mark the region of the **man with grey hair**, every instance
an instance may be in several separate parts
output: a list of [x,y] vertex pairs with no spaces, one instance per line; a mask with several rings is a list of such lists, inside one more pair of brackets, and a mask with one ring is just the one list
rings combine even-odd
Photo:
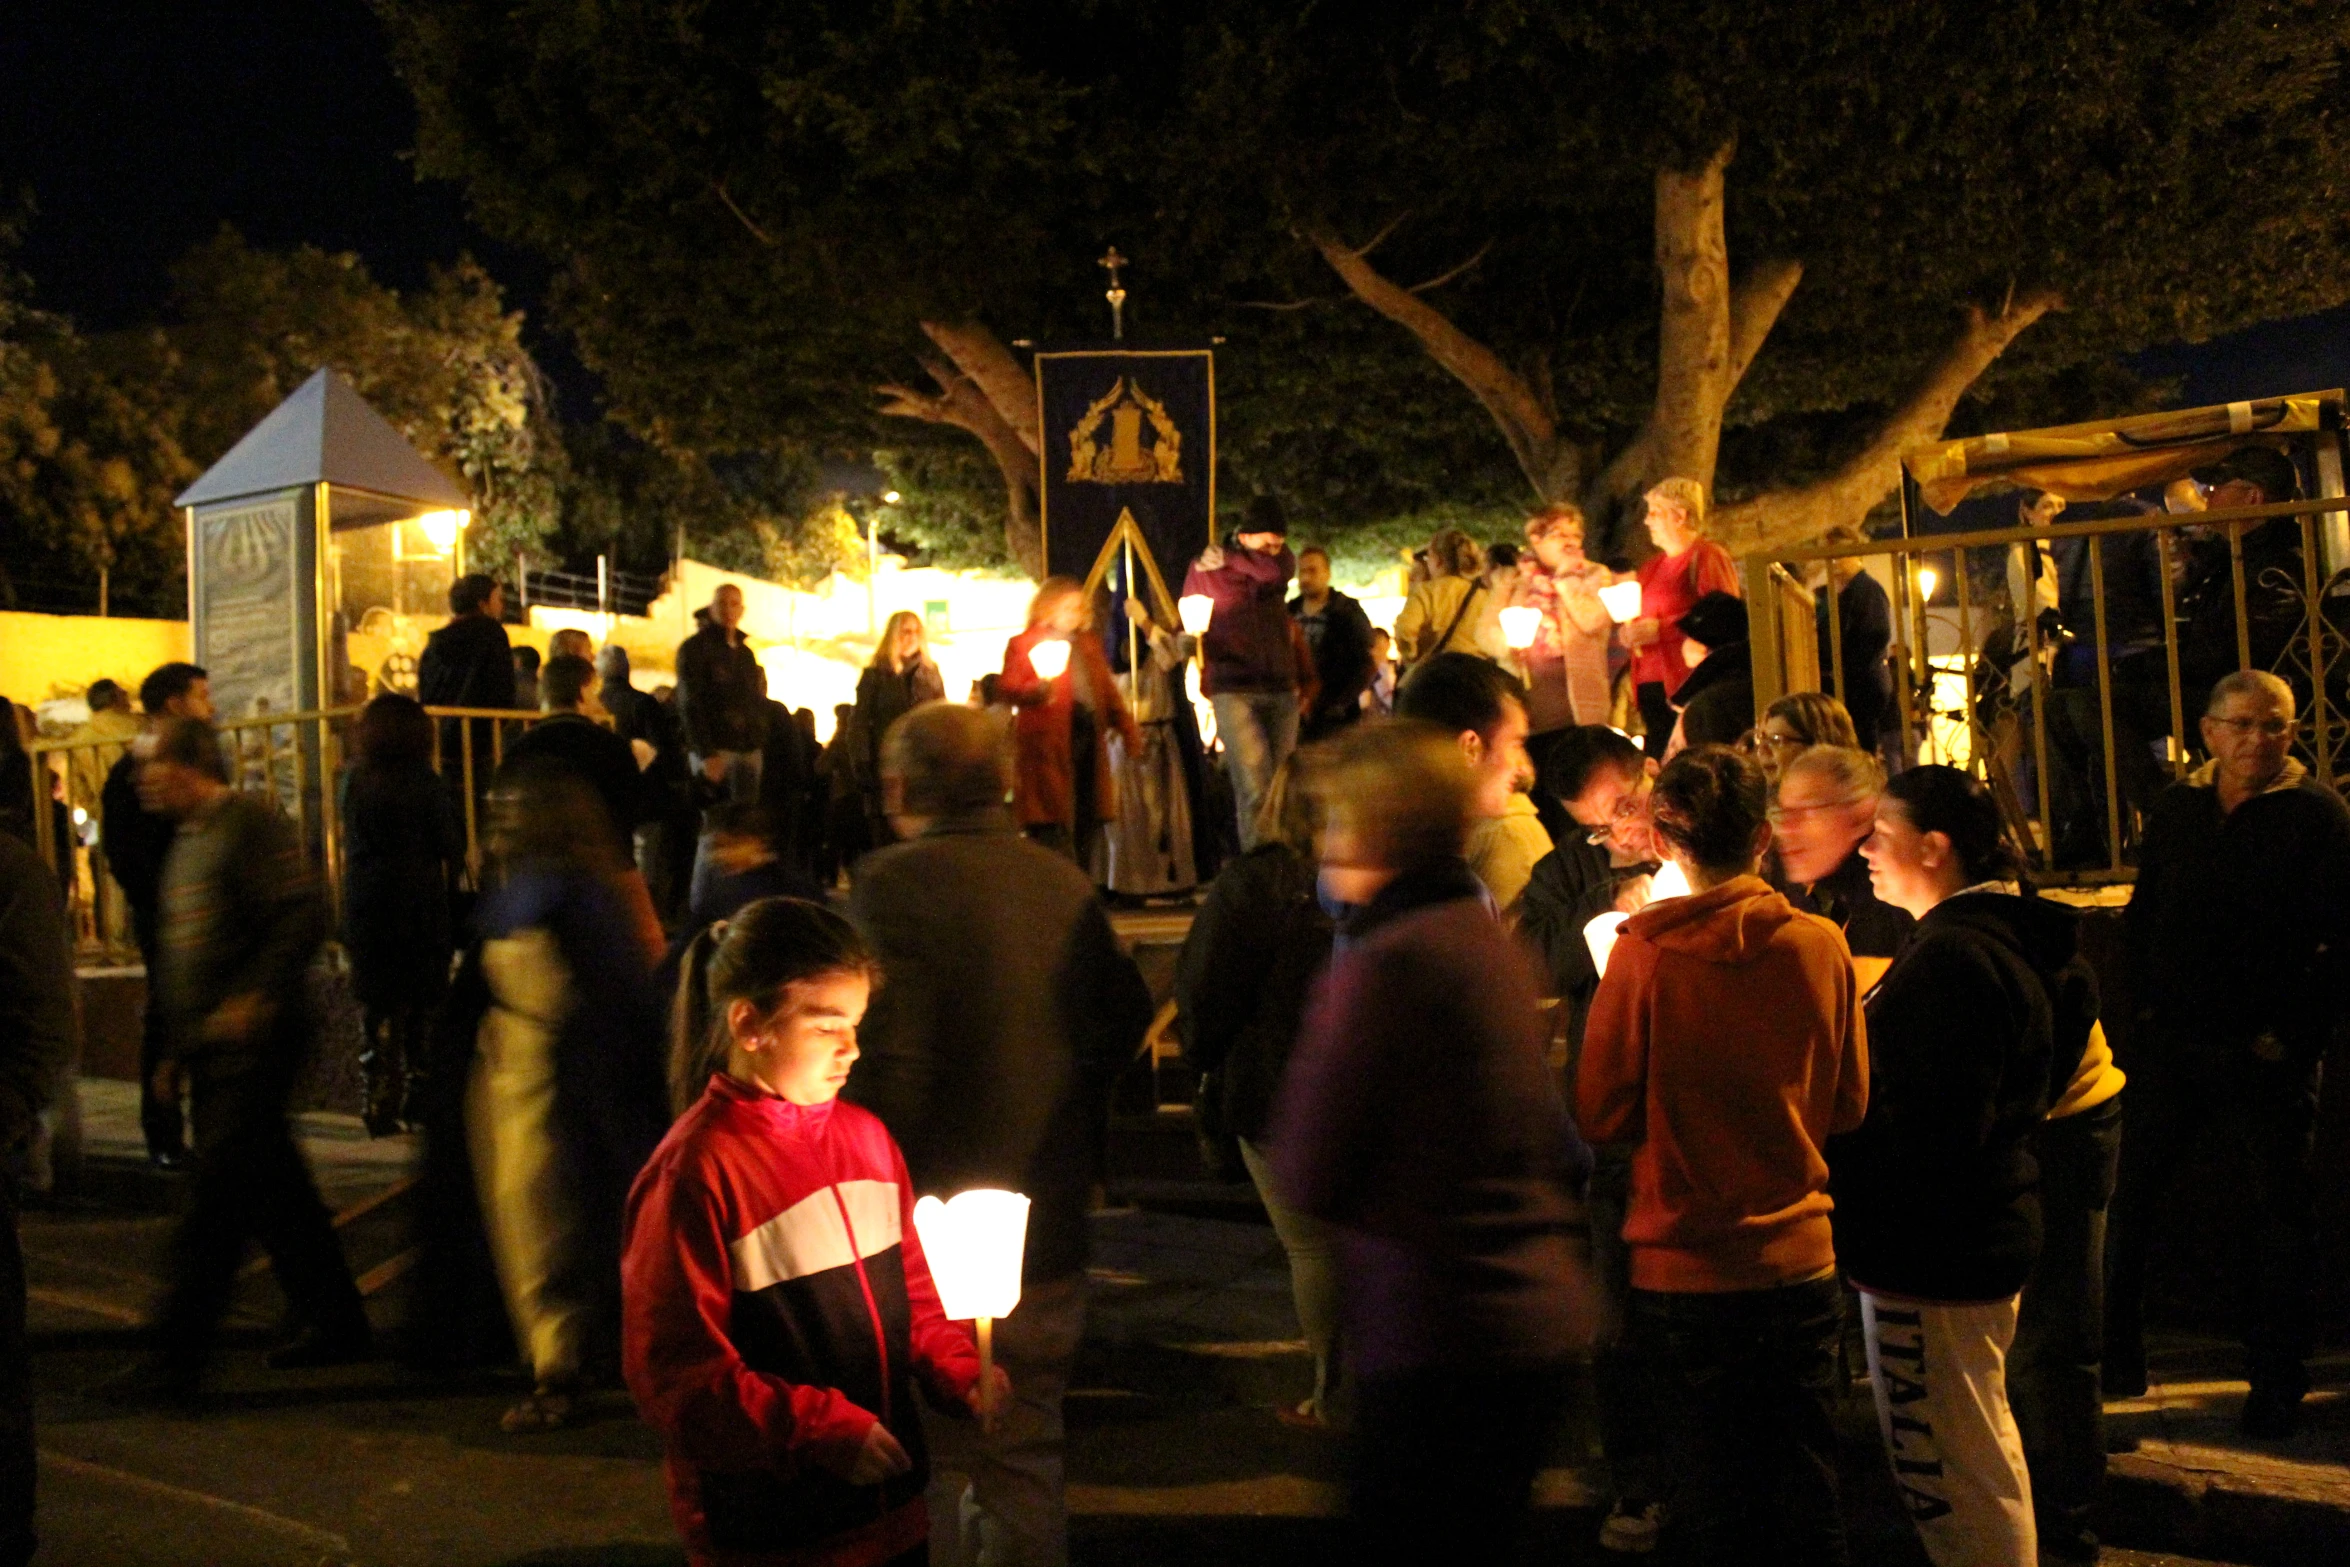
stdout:
[[2314,1150],[2321,1058],[2339,1011],[2347,937],[2343,888],[2350,883],[2350,808],[2289,754],[2296,728],[2295,697],[2285,681],[2248,669],[2218,680],[2200,726],[2211,760],[2160,795],[2148,824],[2138,883],[2124,920],[2131,994],[2137,1011],[2121,1057],[2129,1075],[2121,1172],[2114,1210],[2103,1386],[2109,1398],[2144,1392],[2143,1298],[2149,1251],[2166,1191],[2201,1133],[2216,1122],[2228,1128],[2247,1154],[2253,1303],[2247,1340],[2250,1391],[2241,1420],[2247,1434],[2281,1437],[2297,1426],[2314,1332]]
[[977,1186],[1010,1189],[1031,1198],[1021,1304],[994,1327],[997,1358],[1013,1379],[1012,1399],[984,1433],[970,1422],[924,1418],[935,1472],[931,1491],[934,1562],[997,1561],[1056,1567],[1067,1561],[1061,1401],[1084,1329],[1087,1206],[1097,1178],[1109,1083],[1138,1049],[1153,1014],[1150,996],[1133,962],[1119,947],[1089,879],[1074,863],[1023,838],[1006,804],[1011,776],[1008,729],[995,713],[931,702],[893,723],[882,745],[883,801],[904,841],[859,862],[848,909],[881,960],[885,974],[859,1032],[863,1058],[846,1095],[881,1117],[903,1150],[916,1191],[946,1197]]

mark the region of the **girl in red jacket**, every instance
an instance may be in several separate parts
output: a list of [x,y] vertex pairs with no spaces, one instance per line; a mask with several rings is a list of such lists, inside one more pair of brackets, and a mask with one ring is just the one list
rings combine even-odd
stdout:
[[914,1194],[898,1147],[876,1117],[836,1099],[858,1054],[856,1032],[879,967],[848,922],[812,902],[764,899],[695,939],[680,992],[672,1088],[681,1100],[699,1090],[639,1176],[630,1195],[624,1269],[624,1374],[644,1418],[664,1436],[674,1515],[697,1567],[868,1567],[926,1562],[926,1458],[915,1388],[953,1413],[977,1408],[979,1364],[969,1333],[945,1319],[912,1222]]

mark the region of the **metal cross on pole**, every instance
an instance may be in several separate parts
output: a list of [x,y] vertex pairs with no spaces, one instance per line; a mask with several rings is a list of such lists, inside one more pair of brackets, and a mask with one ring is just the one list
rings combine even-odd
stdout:
[[1108,271],[1111,283],[1105,295],[1113,313],[1113,341],[1122,341],[1123,335],[1122,309],[1128,294],[1121,281],[1121,269],[1129,263],[1113,244],[1097,264]]

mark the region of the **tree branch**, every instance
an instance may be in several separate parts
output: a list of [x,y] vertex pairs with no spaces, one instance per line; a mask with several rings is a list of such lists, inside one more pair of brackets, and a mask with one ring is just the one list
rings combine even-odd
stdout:
[[1408,291],[1415,294],[1431,291],[1460,276],[1475,267],[1492,249],[1494,241],[1490,239],[1464,262],[1430,280],[1411,286]]
[[1242,300],[1233,302],[1235,308],[1254,309],[1275,312],[1293,312],[1341,302],[1341,296],[1328,296],[1290,301],[1272,301]]
[[1547,500],[1570,493],[1581,476],[1559,470],[1563,455],[1569,468],[1579,465],[1579,453],[1558,441],[1556,426],[1537,395],[1492,349],[1468,336],[1416,294],[1385,277],[1363,259],[1370,246],[1350,248],[1325,229],[1301,230],[1301,237],[1314,247],[1358,299],[1412,333],[1434,360],[1465,385],[1492,416],[1537,495]]
[[772,248],[778,243],[754,222],[732,198],[723,181],[712,181],[712,190],[726,207],[750,234],[762,244]]
[[1835,473],[1804,487],[1768,493],[1723,509],[1715,517],[1713,533],[1733,554],[1749,554],[1808,542],[1834,533],[1859,529],[1865,515],[1898,484],[1902,452],[1940,437],[1958,400],[2015,338],[2062,302],[2052,293],[2037,293],[2018,300],[2011,297],[1996,314],[1970,304],[1962,332],[1909,397],[1884,421],[1865,448]]
[[1041,449],[1036,383],[1030,370],[1019,361],[988,326],[976,321],[952,324],[921,322],[923,332],[952,360],[956,368],[978,388],[999,417],[1026,447],[1033,461]]
[[888,401],[880,411],[886,415],[954,426],[978,438],[998,464],[1007,492],[1006,545],[1011,557],[1033,576],[1042,576],[1042,544],[1035,500],[1041,477],[1036,456],[973,381],[950,365],[924,355],[920,362],[940,390],[934,393],[890,383],[876,388]]
[[1761,263],[1733,288],[1729,307],[1730,335],[1727,395],[1735,390],[1803,276],[1801,261],[1782,260]]

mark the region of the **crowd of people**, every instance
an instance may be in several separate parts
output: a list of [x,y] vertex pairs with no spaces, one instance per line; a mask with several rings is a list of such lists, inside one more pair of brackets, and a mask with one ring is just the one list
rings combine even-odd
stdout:
[[[340,783],[344,946],[362,1016],[367,1129],[425,1133],[420,1266],[403,1352],[429,1367],[521,1366],[508,1432],[560,1430],[596,1384],[623,1382],[665,1444],[675,1520],[696,1560],[1065,1562],[1062,1405],[1085,1326],[1087,1240],[1115,1079],[1141,1048],[1155,1009],[1102,895],[1206,889],[1176,967],[1173,1008],[1205,1131],[1230,1136],[1286,1252],[1313,1384],[1284,1421],[1344,1438],[1355,1553],[1506,1560],[1561,1417],[1587,1374],[1611,1491],[1599,1542],[1611,1551],[1812,1564],[1848,1559],[1833,1428],[1852,1311],[1892,1481],[1937,1567],[2094,1559],[2104,1395],[2143,1392],[2149,1250],[2192,1144],[2224,1124],[2252,1150],[2248,1432],[2294,1429],[2314,1348],[2314,1142],[2319,1062],[2340,1010],[2350,808],[2292,759],[2293,690],[2251,670],[2213,680],[2198,729],[2207,761],[2154,799],[2126,927],[2128,1012],[2108,1015],[2071,907],[2036,894],[1991,791],[1958,768],[1887,769],[1869,742],[1879,714],[1809,691],[1753,711],[1735,573],[1703,532],[1703,489],[1671,480],[1650,493],[1640,615],[1618,622],[1570,507],[1533,517],[1523,552],[1439,534],[1394,630],[1400,670],[1318,550],[1292,554],[1280,507],[1260,500],[1185,579],[1215,609],[1199,636],[1130,601],[1114,637],[1080,582],[1048,578],[987,688],[950,703],[916,615],[893,616],[828,749],[768,691],[730,586],[680,651],[672,700],[634,688],[626,653],[566,632],[528,672],[540,717],[507,737],[523,675],[488,578],[461,578],[408,694],[367,703]],[[122,759],[90,789],[150,979],[141,1112],[155,1160],[192,1173],[153,1351],[105,1391],[173,1402],[200,1397],[243,1247],[266,1249],[290,1306],[273,1367],[338,1365],[377,1353],[376,1335],[290,1125],[316,1034],[310,974],[330,923],[307,845],[266,795],[235,790],[202,668],[176,662],[146,679]],[[0,832],[0,1138],[29,1139],[71,1036],[70,968],[55,881],[21,842]],[[992,1378],[930,1277],[913,1205],[981,1186],[1030,1198],[1020,1306],[994,1328]],[[0,1255],[0,1528],[30,1519],[31,1453],[19,1260]],[[1217,794],[1183,677],[1198,657],[1225,780]],[[1499,610],[1531,607],[1536,633],[1503,636]]]

